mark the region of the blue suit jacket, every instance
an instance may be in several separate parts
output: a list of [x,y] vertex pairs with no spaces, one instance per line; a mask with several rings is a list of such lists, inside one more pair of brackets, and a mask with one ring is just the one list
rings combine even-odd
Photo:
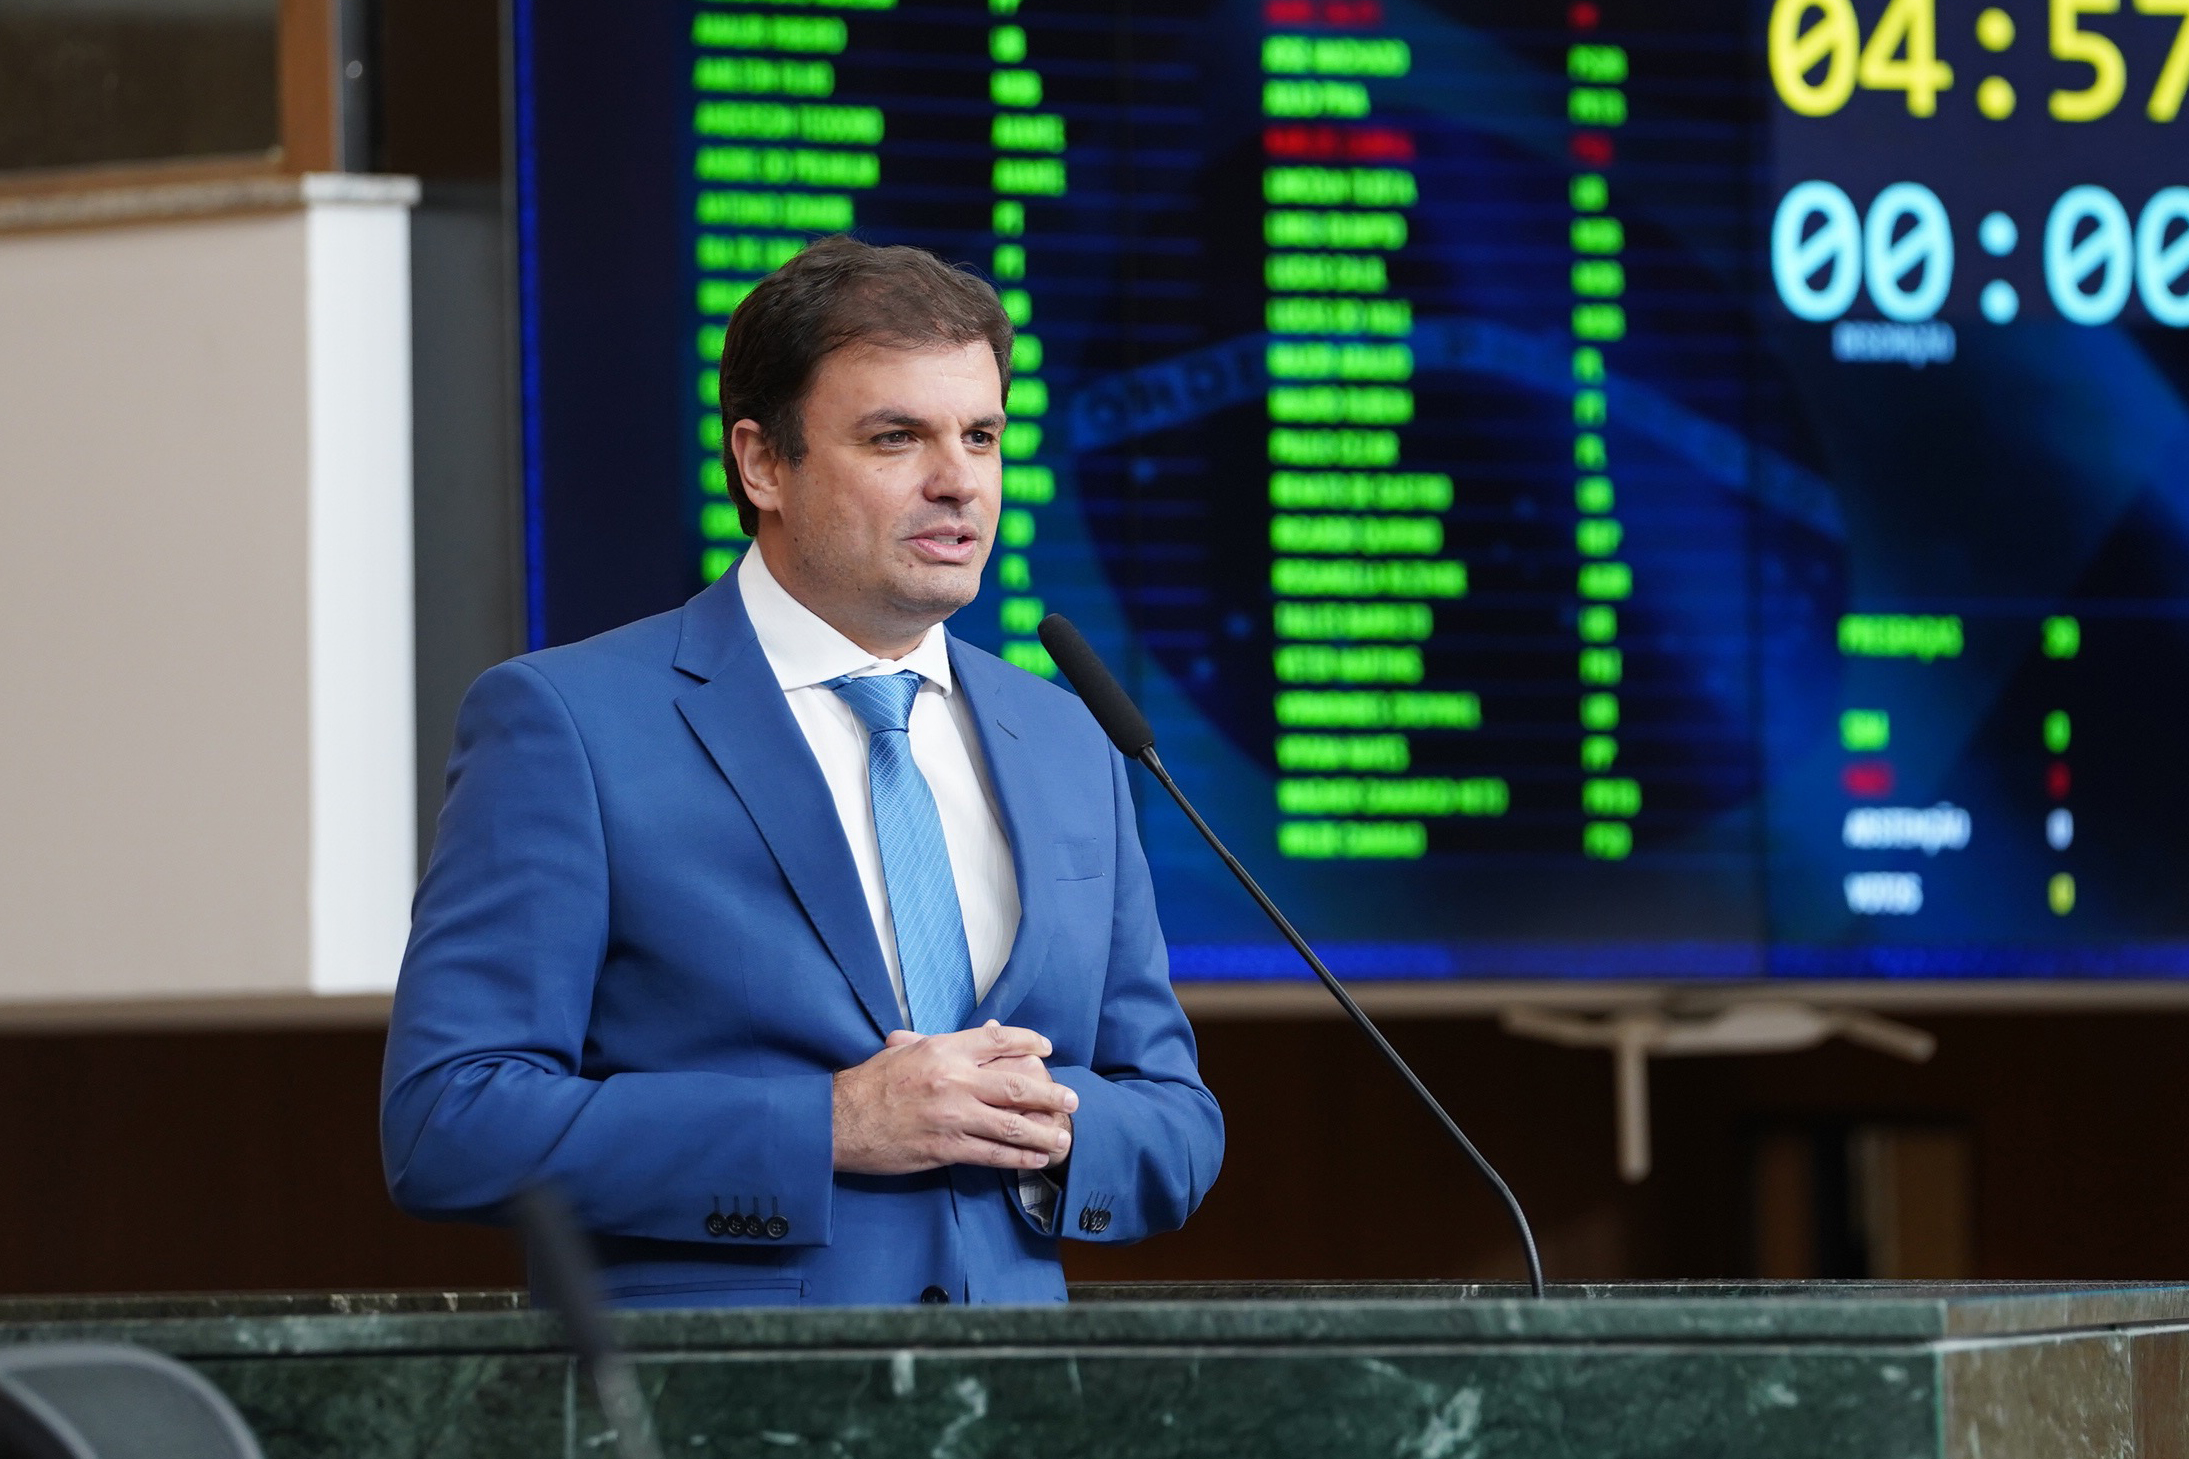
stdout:
[[[826,785],[754,636],[731,574],[677,611],[491,669],[464,701],[434,853],[418,895],[390,1030],[383,1085],[383,1157],[393,1198],[419,1217],[490,1220],[520,1187],[552,1181],[600,1245],[611,1299],[626,1306],[910,1302],[937,1286],[953,1300],[1036,1303],[1065,1297],[1055,1238],[1020,1207],[1012,1173],[963,1166],[896,1178],[833,1173],[830,1076],[873,1055],[901,1019],[850,852]],[[1221,1115],[1197,1073],[1194,1041],[1174,995],[1122,762],[1072,695],[952,639],[955,688],[969,698],[1013,855],[1023,913],[1009,962],[974,1016],[1037,1029],[1054,1043],[1051,1073],[1081,1096],[1056,1227],[1080,1239],[1126,1242],[1181,1225],[1215,1179],[1222,1151]],[[757,1214],[755,1235],[721,1235],[716,1213]]]

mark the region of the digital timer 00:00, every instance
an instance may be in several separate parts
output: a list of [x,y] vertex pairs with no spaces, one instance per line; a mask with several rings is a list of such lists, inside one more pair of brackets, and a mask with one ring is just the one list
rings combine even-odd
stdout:
[[[1862,218],[1844,189],[1825,181],[1807,181],[1788,190],[1777,210],[1771,232],[1772,272],[1781,300],[1796,317],[1813,323],[1836,319],[1850,308],[1866,280],[1871,301],[1887,320],[1912,324],[1933,318],[1950,293],[1956,251],[1946,208],[1931,189],[1913,182],[1897,182],[1880,191]],[[2108,325],[2120,315],[2133,287],[2153,320],[2170,328],[2189,326],[2189,186],[2164,187],[2147,201],[2133,227],[2125,206],[2107,189],[2086,183],[2065,191],[2050,209],[2042,242],[2047,291],[2061,316],[2077,325]],[[1996,281],[1983,293],[1982,310],[1995,323],[2007,323],[2017,312],[2012,288]],[[2011,250],[2016,231],[2002,213],[1987,216],[1983,234],[1986,251],[2000,256]]]

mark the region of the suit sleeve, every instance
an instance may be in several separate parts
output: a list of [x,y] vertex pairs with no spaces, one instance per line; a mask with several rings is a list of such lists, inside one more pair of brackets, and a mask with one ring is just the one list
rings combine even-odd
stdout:
[[[1139,839],[1123,758],[1110,752],[1113,808],[1117,821],[1114,909],[1110,953],[1092,1063],[1085,1067],[1051,1066],[1052,1077],[1079,1093],[1072,1150],[1049,1234],[1104,1242],[1130,1242],[1182,1226],[1216,1179],[1223,1151],[1223,1121],[1215,1099],[1199,1077],[1194,1035],[1172,989],[1149,869]],[[1040,1217],[1014,1201],[1029,1224],[1042,1230]]]
[[608,856],[595,781],[581,734],[560,694],[540,671],[518,660],[490,671],[473,687],[462,708],[435,850],[414,906],[413,927],[394,1003],[383,1078],[382,1145],[388,1188],[399,1207],[423,1218],[495,1220],[507,1199],[534,1183],[552,1183],[594,1232],[690,1241],[710,1241],[705,1218],[734,1199],[770,1198],[791,1229],[772,1245],[828,1245],[833,1204],[831,1080],[824,1074],[752,1079],[705,1072],[625,1072],[590,1078],[583,1070],[585,1032],[611,929]]

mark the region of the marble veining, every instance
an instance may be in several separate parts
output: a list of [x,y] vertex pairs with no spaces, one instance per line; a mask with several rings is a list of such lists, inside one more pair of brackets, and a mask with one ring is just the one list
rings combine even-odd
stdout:
[[[2189,1459],[2189,1289],[2164,1287],[1691,1286],[1564,1288],[1537,1304],[1497,1287],[1313,1286],[1083,1288],[1068,1307],[693,1311],[618,1314],[614,1330],[634,1358],[666,1455],[961,1459],[1041,1454],[1092,1459],[1359,1459]],[[558,1326],[508,1293],[347,1294],[204,1298],[0,1299],[0,1341],[138,1341],[191,1360],[237,1401],[274,1459],[338,1454],[356,1459],[606,1459],[614,1439],[560,1347]]]

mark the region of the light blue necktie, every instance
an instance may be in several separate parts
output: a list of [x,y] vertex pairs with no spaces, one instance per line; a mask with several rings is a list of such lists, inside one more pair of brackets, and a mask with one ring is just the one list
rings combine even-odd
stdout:
[[923,680],[915,671],[836,679],[825,684],[849,705],[869,729],[869,775],[873,813],[905,993],[915,1031],[925,1034],[953,1032],[968,1026],[975,1004],[973,977],[963,921],[941,823],[932,792],[913,757],[908,730],[909,715]]

